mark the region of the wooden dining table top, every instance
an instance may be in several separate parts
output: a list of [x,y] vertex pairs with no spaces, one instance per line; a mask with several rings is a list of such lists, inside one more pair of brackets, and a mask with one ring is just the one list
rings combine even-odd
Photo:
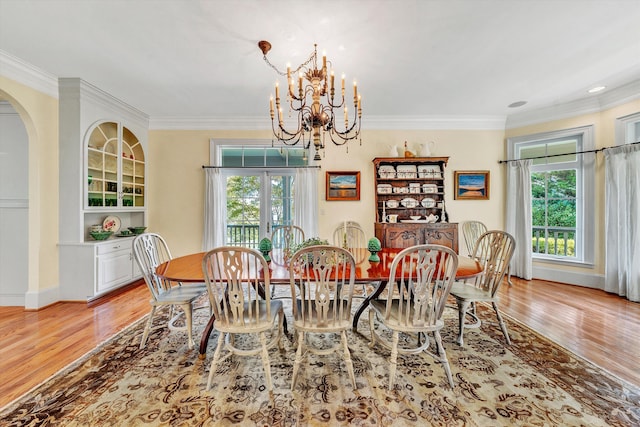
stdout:
[[[369,261],[370,252],[365,248],[356,248],[350,250],[356,261],[356,269],[355,280],[359,283],[365,283],[377,281],[386,281],[389,277],[391,263],[396,255],[404,249],[400,248],[383,248],[378,254],[380,261],[376,262]],[[156,275],[167,280],[179,282],[204,282],[204,276],[202,268],[202,260],[206,252],[201,252],[174,258],[156,267]],[[278,250],[273,250],[271,256],[273,261],[269,262],[271,283],[289,284],[289,269],[288,264],[277,260],[282,258]],[[456,279],[463,279],[473,277],[483,271],[480,263],[467,257],[459,256],[456,274]]]

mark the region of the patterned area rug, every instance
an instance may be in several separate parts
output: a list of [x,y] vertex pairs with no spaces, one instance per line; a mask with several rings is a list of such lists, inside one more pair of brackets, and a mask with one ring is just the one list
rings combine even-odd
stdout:
[[[274,392],[272,398],[266,389],[260,357],[234,357],[218,367],[212,389],[205,392],[208,370],[214,348],[215,334],[211,338],[206,360],[199,360],[197,347],[189,351],[184,333],[162,327],[168,319],[160,317],[145,349],[138,349],[144,322],[134,324],[65,370],[0,411],[0,426],[72,425],[77,426],[238,425],[283,426],[334,425],[389,426],[487,426],[510,425],[537,426],[640,426],[640,390],[623,382],[570,353],[514,320],[506,318],[512,342],[508,347],[489,308],[481,306],[479,310],[485,322],[481,329],[465,331],[465,348],[455,345],[456,311],[447,309],[443,339],[456,385],[453,390],[449,389],[443,368],[426,354],[399,357],[395,388],[388,392],[388,351],[380,347],[369,349],[368,317],[366,312],[361,318],[358,333],[349,331],[350,347],[358,388],[353,390],[340,353],[323,356],[310,356],[302,366],[295,391],[289,391],[295,347],[285,338],[285,351],[281,354],[276,347],[270,352]],[[208,310],[197,310],[195,317],[195,333],[199,335],[207,321]],[[318,345],[334,338],[328,335],[315,338]]]

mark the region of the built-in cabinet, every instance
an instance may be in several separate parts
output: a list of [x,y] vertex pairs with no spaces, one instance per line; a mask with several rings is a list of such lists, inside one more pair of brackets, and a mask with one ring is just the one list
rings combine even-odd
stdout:
[[59,78],[60,102],[60,173],[59,222],[60,296],[62,300],[92,300],[142,277],[132,253],[132,237],[120,237],[115,234],[106,241],[95,241],[89,234],[91,226],[102,225],[106,218],[115,216],[119,219],[121,230],[133,226],[147,226],[146,213],[146,197],[148,190],[146,179],[147,166],[145,156],[148,131],[148,117],[97,88],[78,78]]
[[119,207],[125,208],[130,207],[144,208],[145,204],[145,160],[144,151],[141,143],[135,135],[127,127],[115,122],[105,122],[97,125],[91,132],[86,145],[87,175],[86,208]]
[[141,277],[141,273],[133,255],[132,244],[133,237],[124,237],[100,242],[84,242],[75,244],[67,243],[61,246],[65,259],[75,259],[75,269],[63,269],[60,273],[61,283],[70,284],[66,286],[61,286],[61,300],[92,300],[133,281]]
[[413,245],[429,243],[445,245],[458,252],[458,223],[449,223],[445,203],[445,185],[444,172],[449,157],[405,157],[374,158],[374,176],[376,215],[374,228],[376,237],[380,240],[383,247],[408,247]]

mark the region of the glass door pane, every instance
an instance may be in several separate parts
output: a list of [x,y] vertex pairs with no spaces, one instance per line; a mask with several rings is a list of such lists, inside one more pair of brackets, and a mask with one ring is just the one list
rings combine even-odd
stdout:
[[274,226],[292,224],[294,215],[293,196],[293,176],[280,173],[274,174],[262,171],[247,171],[242,175],[231,175],[226,178],[227,193],[226,244],[257,248],[260,240],[264,237],[269,237]]

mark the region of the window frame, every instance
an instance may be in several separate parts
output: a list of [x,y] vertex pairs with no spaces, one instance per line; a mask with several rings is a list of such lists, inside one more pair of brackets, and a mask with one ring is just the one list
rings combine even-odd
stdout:
[[[569,265],[576,265],[588,267],[594,267],[595,238],[595,153],[590,154],[576,154],[576,161],[541,165],[535,165],[530,171],[539,172],[560,169],[573,169],[568,165],[575,165],[577,170],[576,185],[576,242],[580,238],[580,245],[575,247],[576,257],[567,257],[559,255],[540,254],[536,253],[532,254],[532,260]],[[595,147],[593,125],[507,138],[508,159],[520,159],[519,154],[521,148],[534,145],[555,142],[562,139],[579,138],[580,142],[576,152],[594,150]]]
[[[260,235],[266,237],[270,237],[274,224],[271,223],[271,212],[262,205],[266,202],[270,208],[272,205],[272,198],[270,181],[272,176],[285,176],[295,178],[297,168],[310,166],[314,160],[309,156],[308,149],[304,149],[306,155],[302,160],[306,160],[307,164],[303,166],[299,165],[283,166],[270,166],[266,164],[266,153],[268,149],[296,150],[300,150],[300,147],[279,147],[273,146],[271,140],[257,139],[232,139],[218,140],[210,139],[210,147],[209,160],[211,165],[222,167],[222,176],[226,179],[231,176],[256,176],[261,180],[260,191]],[[223,154],[224,148],[231,148],[235,149],[242,148],[259,149],[261,148],[265,150],[265,163],[260,166],[222,166]],[[293,223],[294,211],[290,211],[290,215],[289,222]],[[290,198],[294,198],[295,184],[291,189],[292,193]]]
[[617,118],[616,121],[616,131],[615,142],[617,146],[619,146],[634,143],[640,141],[640,131],[631,131],[632,126],[640,127],[640,112],[632,114]]

